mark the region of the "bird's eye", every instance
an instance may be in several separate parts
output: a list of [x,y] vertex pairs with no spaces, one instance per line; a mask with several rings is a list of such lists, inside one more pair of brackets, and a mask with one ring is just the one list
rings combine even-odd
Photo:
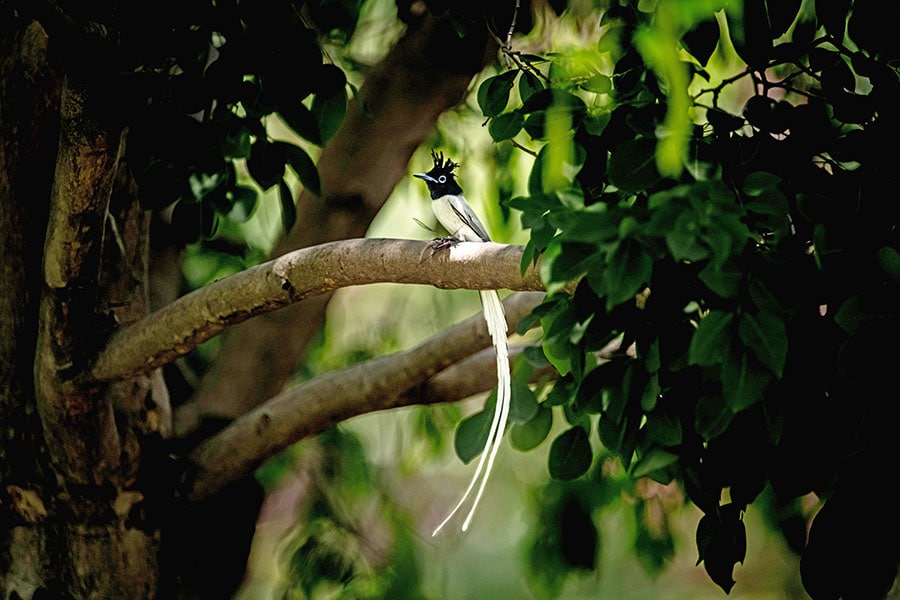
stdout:
[[447,177],[443,175],[442,175],[438,177],[438,181],[441,183],[445,183],[447,181]]

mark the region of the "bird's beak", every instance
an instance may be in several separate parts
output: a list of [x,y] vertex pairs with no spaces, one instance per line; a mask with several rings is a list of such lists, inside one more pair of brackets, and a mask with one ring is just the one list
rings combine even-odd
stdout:
[[412,176],[422,179],[428,183],[437,183],[437,180],[425,173],[416,173]]

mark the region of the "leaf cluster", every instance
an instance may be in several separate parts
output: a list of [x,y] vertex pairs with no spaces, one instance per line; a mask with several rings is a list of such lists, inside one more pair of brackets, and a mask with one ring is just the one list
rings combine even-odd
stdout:
[[[168,48],[172,55],[164,69],[145,64],[136,66],[123,83],[138,91],[128,142],[128,160],[135,173],[142,204],[152,210],[174,205],[172,221],[178,239],[186,243],[213,236],[221,217],[238,223],[246,221],[257,207],[260,191],[277,188],[285,230],[290,229],[296,218],[294,199],[285,174],[289,166],[309,192],[321,194],[318,171],[306,148],[293,142],[271,139],[266,121],[277,115],[298,137],[314,145],[322,145],[337,131],[346,111],[348,86],[344,70],[323,60],[319,27],[332,39],[348,35],[355,25],[360,5],[282,1],[272,3],[220,2],[205,7],[202,17],[191,21],[187,37]],[[182,13],[173,10],[169,26],[175,28]]]
[[[524,327],[539,322],[543,329],[542,352],[561,377],[534,414],[559,406],[568,425],[551,443],[549,473],[565,482],[585,476],[604,451],[616,455],[633,476],[680,482],[691,500],[705,512],[697,531],[699,556],[712,580],[727,592],[733,587],[732,566],[744,560],[746,542],[742,513],[767,488],[784,504],[812,492],[827,501],[803,553],[802,574],[807,591],[818,599],[888,589],[898,568],[897,555],[884,556],[877,539],[900,532],[900,519],[877,510],[880,526],[861,531],[844,523],[890,465],[891,427],[897,411],[890,395],[899,321],[900,247],[897,203],[890,199],[897,175],[888,148],[896,141],[899,93],[897,36],[889,31],[897,10],[870,1],[802,3],[747,0],[740,2],[616,2],[601,17],[606,32],[592,50],[595,61],[556,55],[522,55],[506,49],[513,67],[483,81],[476,98],[495,142],[538,147],[526,196],[509,199],[530,235],[524,262],[541,257],[541,274],[552,293]],[[730,47],[746,67],[733,75],[715,74]],[[852,544],[859,570],[834,572],[841,550]],[[725,100],[739,83],[750,83],[737,111]],[[600,360],[597,355],[613,341],[620,350]],[[572,280],[580,281],[573,295],[560,290]]]

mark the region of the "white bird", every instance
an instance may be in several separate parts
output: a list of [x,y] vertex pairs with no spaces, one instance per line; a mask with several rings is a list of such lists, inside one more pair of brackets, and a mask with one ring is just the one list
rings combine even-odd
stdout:
[[[495,349],[498,384],[496,407],[486,443],[472,479],[461,499],[431,535],[436,535],[450,520],[463,505],[478,484],[478,489],[470,510],[462,526],[463,531],[467,530],[482,496],[497,455],[509,416],[511,397],[511,381],[508,352],[507,328],[505,314],[499,295],[496,290],[479,291],[485,321]],[[484,226],[466,200],[453,172],[459,165],[448,159],[444,162],[443,153],[436,154],[432,151],[434,167],[426,173],[417,173],[413,176],[423,179],[428,186],[432,200],[433,213],[451,236],[441,242],[439,248],[458,241],[479,242],[489,242],[490,238]]]

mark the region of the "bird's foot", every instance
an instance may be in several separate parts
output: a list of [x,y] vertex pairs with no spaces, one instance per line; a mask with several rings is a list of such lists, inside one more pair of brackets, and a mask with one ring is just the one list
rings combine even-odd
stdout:
[[432,246],[433,250],[437,251],[442,249],[456,245],[460,240],[453,237],[437,237],[432,242]]

